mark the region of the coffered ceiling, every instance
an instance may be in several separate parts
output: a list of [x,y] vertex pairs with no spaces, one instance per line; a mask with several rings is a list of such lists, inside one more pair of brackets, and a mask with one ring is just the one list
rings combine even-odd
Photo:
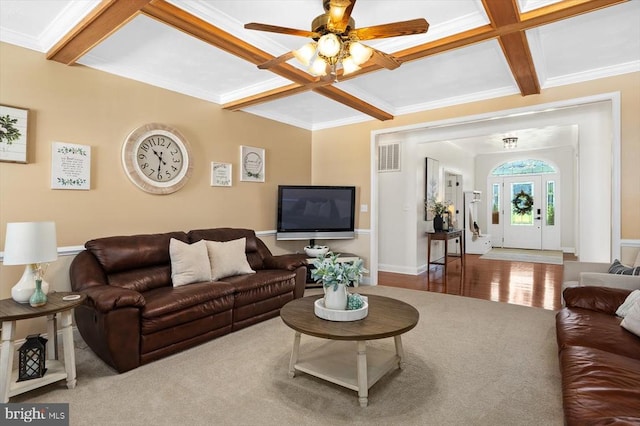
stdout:
[[428,33],[366,41],[369,46],[395,56],[403,64],[395,70],[385,70],[371,61],[349,77],[338,75],[338,83],[319,82],[293,59],[267,70],[259,70],[256,65],[298,48],[310,40],[302,37],[247,30],[243,25],[253,21],[309,31],[312,19],[323,13],[322,0],[102,0],[0,0],[0,40],[42,52],[44,60],[58,61],[68,66],[86,66],[206,100],[230,110],[238,110],[312,130],[371,120],[389,120],[398,115],[513,94],[533,95],[552,87],[640,70],[640,0],[357,0],[352,13],[357,28],[424,17],[429,23]]

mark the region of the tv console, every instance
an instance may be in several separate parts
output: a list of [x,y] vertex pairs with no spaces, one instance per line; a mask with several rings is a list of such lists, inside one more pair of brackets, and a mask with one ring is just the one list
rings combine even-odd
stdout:
[[[322,287],[322,284],[315,282],[311,277],[311,272],[314,268],[312,263],[318,258],[306,257],[305,256],[305,260],[308,266],[307,269],[306,288],[317,288]],[[340,255],[337,259],[338,262],[353,262],[359,259],[358,255],[351,253],[334,253]]]

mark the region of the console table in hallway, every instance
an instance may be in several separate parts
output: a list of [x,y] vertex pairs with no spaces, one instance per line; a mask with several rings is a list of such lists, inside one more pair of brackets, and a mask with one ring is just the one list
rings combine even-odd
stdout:
[[[429,280],[429,269],[430,265],[439,265],[443,267],[443,282],[446,288],[447,282],[447,262],[459,259],[463,269],[464,267],[464,261],[465,253],[464,249],[463,232],[462,230],[455,230],[451,231],[446,231],[426,232],[427,238],[427,283]],[[431,260],[431,251],[432,241],[444,241],[444,257],[434,261]],[[456,238],[459,240],[460,248],[460,256],[450,256],[448,252],[448,241]],[[448,259],[453,257],[453,260]]]

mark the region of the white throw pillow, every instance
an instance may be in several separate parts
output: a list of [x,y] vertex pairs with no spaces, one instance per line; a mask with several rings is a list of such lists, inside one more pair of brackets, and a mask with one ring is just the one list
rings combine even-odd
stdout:
[[171,261],[171,276],[174,288],[180,286],[193,283],[211,281],[211,272],[207,248],[204,240],[192,244],[188,244],[173,238],[170,241],[169,249]]
[[251,269],[246,256],[246,238],[239,239],[225,242],[211,241],[206,241],[206,245],[211,269],[211,280],[216,281],[226,277],[244,274],[251,274],[256,272]]
[[636,335],[640,337],[640,301],[637,301],[629,310],[627,314],[621,323],[621,326]]
[[623,318],[626,316],[631,308],[636,302],[640,302],[640,290],[633,290],[627,297],[624,302],[620,305],[616,311],[616,315]]

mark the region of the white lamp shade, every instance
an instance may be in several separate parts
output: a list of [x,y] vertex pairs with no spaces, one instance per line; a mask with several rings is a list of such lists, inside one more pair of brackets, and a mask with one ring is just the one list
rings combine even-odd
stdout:
[[342,43],[336,35],[332,33],[329,33],[324,35],[319,39],[317,44],[318,52],[327,58],[331,58],[337,56],[340,51],[342,47]]
[[372,49],[362,44],[357,42],[350,43],[349,50],[350,54],[353,60],[356,65],[360,65],[364,63],[369,60],[373,53]]
[[56,226],[54,222],[18,222],[14,223],[7,223],[3,263],[6,265],[23,265],[55,261],[58,257],[57,252]]
[[343,69],[343,74],[346,75],[350,74],[361,69],[355,62],[352,57],[348,57],[344,59],[343,59],[342,63]]
[[310,73],[316,76],[323,76],[327,74],[327,63],[322,59],[318,57],[314,61],[309,69]]
[[316,44],[313,42],[311,42],[306,44],[299,49],[293,51],[294,57],[301,63],[306,66],[310,64],[312,59],[316,52]]

